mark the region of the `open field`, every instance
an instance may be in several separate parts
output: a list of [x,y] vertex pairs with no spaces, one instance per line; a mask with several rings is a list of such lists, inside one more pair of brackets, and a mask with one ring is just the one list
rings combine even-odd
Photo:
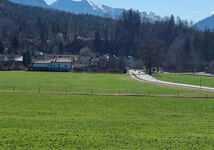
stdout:
[[[213,118],[214,114],[214,99],[192,98],[177,98],[121,96],[89,96],[58,94],[54,94],[54,92],[65,92],[84,93],[89,93],[93,90],[94,93],[115,94],[121,93],[132,94],[148,94],[148,92],[157,96],[165,95],[167,96],[179,94],[185,96],[204,96],[206,95],[213,96],[214,94],[209,92],[170,87],[138,82],[130,79],[127,75],[109,74],[71,73],[28,72],[0,72],[0,144],[0,149],[67,149],[212,149],[214,146],[214,122]],[[40,88],[41,92],[29,93],[37,90]],[[12,90],[9,93],[1,91],[2,90]],[[28,93],[20,93],[17,91],[28,91]],[[44,92],[53,92],[50,95]],[[14,87],[17,92],[12,92]]]
[[141,83],[137,81],[131,80],[127,75],[111,74],[102,74],[80,73],[65,73],[43,72],[0,72],[0,90],[8,90],[13,91],[15,88],[15,91],[31,91],[35,92],[39,91],[42,92],[62,92],[85,93],[91,93],[114,94],[135,94],[156,95],[191,96],[214,96],[214,93],[208,92],[185,89],[158,85],[146,83]]
[[[203,77],[190,75],[174,74],[169,74],[165,73],[163,74],[159,74],[158,77],[160,80],[165,81],[177,83],[183,83],[185,84],[196,85],[200,86],[201,83],[201,86],[210,87],[214,87],[214,77],[209,77],[201,76]],[[152,75],[156,78],[157,78],[157,74]],[[201,82],[200,80],[201,77]]]
[[0,149],[78,149],[212,149],[214,146],[214,122],[213,118],[214,114],[214,100],[204,99],[147,98],[135,97],[112,97],[80,96],[58,95],[26,94],[0,93]]

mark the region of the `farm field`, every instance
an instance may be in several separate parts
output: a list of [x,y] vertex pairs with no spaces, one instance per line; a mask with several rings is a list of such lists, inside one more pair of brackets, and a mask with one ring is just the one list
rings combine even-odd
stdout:
[[[163,74],[159,74],[158,77],[160,80],[171,82],[177,83],[181,83],[193,85],[198,85],[199,87],[201,83],[202,86],[209,87],[214,87],[214,77],[209,77],[201,76],[203,77],[190,75],[174,74],[169,74],[165,73]],[[152,75],[156,78],[157,78],[157,74]],[[201,77],[201,82],[200,80]]]
[[[146,94],[150,93],[157,96],[169,96],[176,95],[178,91],[181,96],[214,96],[214,94],[210,92],[177,88],[139,82],[130,79],[127,75],[111,74],[70,73],[30,72],[0,72],[0,149],[4,150],[7,149],[66,149],[212,149],[214,146],[214,122],[213,118],[214,114],[214,99],[198,98],[176,98],[125,96],[70,95],[66,92],[81,93],[90,93],[93,88],[93,93],[116,94],[120,93],[133,94]],[[40,88],[40,93],[30,91],[36,91]],[[20,92],[17,91],[28,91],[28,93]],[[65,92],[59,94],[53,92]],[[13,91],[14,86],[16,90]]]
[[0,149],[4,150],[7,149],[213,149],[214,145],[214,122],[213,118],[214,114],[214,99],[200,99],[154,98],[130,97],[81,96],[59,95],[4,93],[0,93]]
[[15,72],[0,72],[0,90],[19,91],[46,92],[64,92],[79,93],[83,93],[114,94],[135,94],[156,95],[191,96],[214,96],[214,93],[201,91],[197,90],[192,90],[174,87],[170,87],[146,83],[141,83],[137,81],[131,80],[127,75],[113,74],[103,74],[81,73],[68,73],[46,72],[19,72],[13,71]]

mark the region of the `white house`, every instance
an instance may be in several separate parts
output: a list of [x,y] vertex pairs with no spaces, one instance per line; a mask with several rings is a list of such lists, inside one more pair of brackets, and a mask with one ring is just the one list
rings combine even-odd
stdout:
[[42,59],[34,59],[32,60],[32,64],[31,68],[33,68],[30,70],[37,71],[49,71],[50,69],[50,65],[53,59],[54,58],[44,58]]
[[73,58],[69,57],[57,56],[59,57],[55,57],[53,61],[51,63],[49,67],[50,67],[50,71],[63,71],[67,72],[71,71],[73,62]]
[[23,62],[23,56],[16,55],[10,54],[0,54],[0,62]]
[[73,57],[59,56],[54,56],[52,57],[44,58],[34,59],[32,60],[32,64],[30,70],[37,71],[54,71],[67,72],[71,71],[73,62]]

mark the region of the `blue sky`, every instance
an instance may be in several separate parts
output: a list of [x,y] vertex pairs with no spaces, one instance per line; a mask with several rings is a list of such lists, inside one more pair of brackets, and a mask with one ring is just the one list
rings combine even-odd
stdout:
[[[211,15],[212,11],[214,14],[214,0],[91,0],[91,1],[110,6],[116,8],[120,8],[131,9],[129,8],[137,9],[141,11],[145,11],[150,12],[150,11],[154,12],[158,15],[163,16],[174,14],[175,16],[179,16],[183,19],[191,20],[195,22],[196,22]],[[49,4],[56,0],[44,0]]]

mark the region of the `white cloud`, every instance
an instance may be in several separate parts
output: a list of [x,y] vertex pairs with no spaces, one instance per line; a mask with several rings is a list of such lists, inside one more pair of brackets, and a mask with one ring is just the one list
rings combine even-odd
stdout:
[[213,11],[209,13],[212,15],[214,15],[214,11]]

